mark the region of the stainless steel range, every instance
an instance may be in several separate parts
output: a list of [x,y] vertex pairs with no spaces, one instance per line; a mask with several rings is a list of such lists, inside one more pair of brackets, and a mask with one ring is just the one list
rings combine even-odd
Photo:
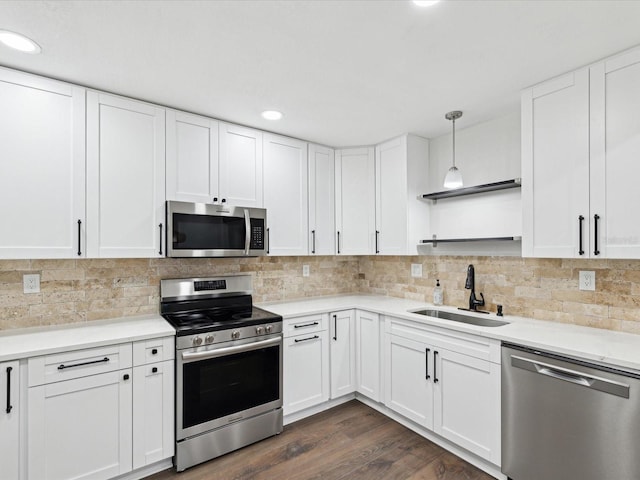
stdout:
[[281,432],[283,427],[282,406],[282,317],[252,305],[252,284],[250,275],[207,278],[161,280],[161,312],[164,318],[176,328],[176,453],[174,462],[177,472]]

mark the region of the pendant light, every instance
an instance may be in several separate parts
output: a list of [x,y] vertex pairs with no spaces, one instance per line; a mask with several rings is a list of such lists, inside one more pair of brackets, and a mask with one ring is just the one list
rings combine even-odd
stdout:
[[453,144],[452,153],[453,165],[448,171],[444,179],[444,188],[451,189],[463,187],[463,182],[461,173],[455,165],[455,121],[462,116],[462,111],[451,111],[446,114],[445,118],[452,121],[452,134]]

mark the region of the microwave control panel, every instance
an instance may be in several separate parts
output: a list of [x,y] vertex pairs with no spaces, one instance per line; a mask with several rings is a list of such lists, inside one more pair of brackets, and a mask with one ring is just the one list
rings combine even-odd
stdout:
[[265,229],[264,224],[264,219],[251,218],[251,227],[250,250],[264,250],[264,233]]

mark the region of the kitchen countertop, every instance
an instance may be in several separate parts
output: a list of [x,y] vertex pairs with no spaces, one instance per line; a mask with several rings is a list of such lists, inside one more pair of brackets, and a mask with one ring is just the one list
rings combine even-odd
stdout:
[[175,330],[160,315],[146,315],[117,319],[95,321],[78,324],[68,324],[56,326],[28,328],[0,331],[0,362],[66,351],[75,350],[107,345],[175,335]]
[[[498,318],[493,312],[489,315],[460,312],[456,307],[437,306],[427,303],[398,298],[363,294],[299,299],[294,301],[264,303],[259,306],[287,318],[299,316],[355,308],[381,314],[414,321],[418,323],[440,327],[522,345],[538,349],[580,358],[640,372],[640,335],[560,323],[507,315]],[[421,308],[435,308],[441,310],[506,321],[508,325],[497,327],[483,327],[419,315],[407,311]]]

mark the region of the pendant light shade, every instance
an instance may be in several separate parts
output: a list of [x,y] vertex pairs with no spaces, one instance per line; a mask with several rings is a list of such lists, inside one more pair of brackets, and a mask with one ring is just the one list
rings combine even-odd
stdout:
[[453,161],[452,166],[448,171],[444,179],[444,183],[443,184],[444,188],[451,189],[463,187],[463,181],[461,172],[455,165],[455,120],[462,116],[462,111],[453,111],[446,114],[445,118],[452,121],[452,161]]

